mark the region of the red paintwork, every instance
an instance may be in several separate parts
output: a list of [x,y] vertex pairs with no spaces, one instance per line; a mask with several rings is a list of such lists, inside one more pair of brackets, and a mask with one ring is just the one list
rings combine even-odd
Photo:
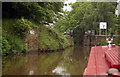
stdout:
[[[118,54],[119,50],[118,52],[118,46],[108,48],[110,47],[107,46],[94,46],[96,47],[92,47],[91,50],[89,57],[88,64],[84,72],[84,75],[109,75],[107,73],[108,69],[111,69],[109,68],[114,67],[119,68],[119,64],[118,60],[120,59]],[[113,62],[112,60],[113,58]]]
[[120,77],[120,72],[116,72],[112,74],[113,76],[114,77]]
[[120,52],[118,52],[118,47],[112,47],[112,48],[106,51],[105,52],[105,56],[109,63],[110,63],[111,67],[111,68],[115,68],[120,69]]

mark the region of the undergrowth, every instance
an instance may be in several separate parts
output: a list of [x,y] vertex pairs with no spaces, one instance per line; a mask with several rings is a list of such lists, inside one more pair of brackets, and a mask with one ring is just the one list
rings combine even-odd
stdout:
[[40,24],[36,24],[26,19],[22,18],[20,19],[3,19],[2,24],[2,39],[3,37],[2,42],[2,54],[5,55],[13,53],[18,53],[23,51],[26,52],[28,51],[28,47],[27,49],[24,42],[24,37],[27,35],[31,28],[32,30],[33,26],[34,28],[38,28],[39,30],[39,36],[38,40],[39,42],[38,46],[39,44],[39,49],[42,50],[55,50],[62,49],[70,45],[67,39],[60,33],[44,25]]

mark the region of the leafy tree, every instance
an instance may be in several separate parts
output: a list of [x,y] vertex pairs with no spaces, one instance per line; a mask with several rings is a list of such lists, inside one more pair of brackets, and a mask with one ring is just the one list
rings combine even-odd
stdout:
[[[91,3],[87,2],[77,2],[73,4],[72,5],[72,11],[69,12],[66,17],[64,21],[64,16],[63,19],[57,22],[58,24],[55,26],[63,27],[67,29],[71,29],[74,30],[74,38],[76,39],[80,39],[82,38],[77,36],[80,34],[82,35],[83,32],[83,35],[85,31],[91,30],[95,30],[96,34],[100,33],[99,32],[99,23],[102,22],[107,22],[107,29],[109,34],[113,32],[115,32],[115,24],[117,23],[116,20],[117,22],[117,17],[115,15],[115,9],[117,5],[117,3],[115,2],[97,2],[99,3],[95,2]],[[65,21],[68,24],[64,24]],[[81,30],[83,31],[78,31]]]
[[3,2],[2,6],[3,10],[3,18],[19,18],[24,17],[26,19],[33,20],[34,22],[46,24],[51,23],[57,18],[58,18],[62,15],[59,13],[63,11],[62,10],[64,4],[61,2],[13,2],[9,3],[7,2]]
[[12,30],[14,35],[15,34],[18,36],[24,38],[22,37],[26,37],[25,36],[31,28],[31,25],[32,23],[26,19],[22,18],[23,19],[17,19],[16,21],[12,26]]

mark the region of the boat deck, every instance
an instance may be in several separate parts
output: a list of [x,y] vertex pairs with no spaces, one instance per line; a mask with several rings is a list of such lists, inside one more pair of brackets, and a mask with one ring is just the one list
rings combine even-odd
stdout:
[[[118,57],[120,56],[115,54],[114,57],[110,56],[108,55],[112,55],[108,53],[111,52],[113,55],[114,52],[118,52],[119,50],[118,51],[118,46],[113,47],[109,48],[108,46],[94,46],[96,47],[92,47],[91,50],[89,57],[87,68],[85,70],[84,75],[107,75],[107,72],[110,67],[111,69],[111,64],[115,64],[113,63],[115,62],[111,63],[113,62],[110,62],[110,58],[115,60],[117,60],[120,58]],[[118,58],[118,59],[113,59],[116,58],[116,55]],[[116,62],[117,65],[117,61]]]

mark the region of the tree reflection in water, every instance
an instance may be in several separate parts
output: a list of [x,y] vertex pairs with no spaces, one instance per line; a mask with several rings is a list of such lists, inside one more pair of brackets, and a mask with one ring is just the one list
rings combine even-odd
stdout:
[[90,48],[85,46],[77,46],[75,47],[70,47],[62,51],[50,52],[33,53],[17,55],[13,55],[5,56],[3,58],[3,68],[2,66],[3,71],[3,75],[82,75],[86,66],[87,66],[87,61],[89,56],[89,52]]

